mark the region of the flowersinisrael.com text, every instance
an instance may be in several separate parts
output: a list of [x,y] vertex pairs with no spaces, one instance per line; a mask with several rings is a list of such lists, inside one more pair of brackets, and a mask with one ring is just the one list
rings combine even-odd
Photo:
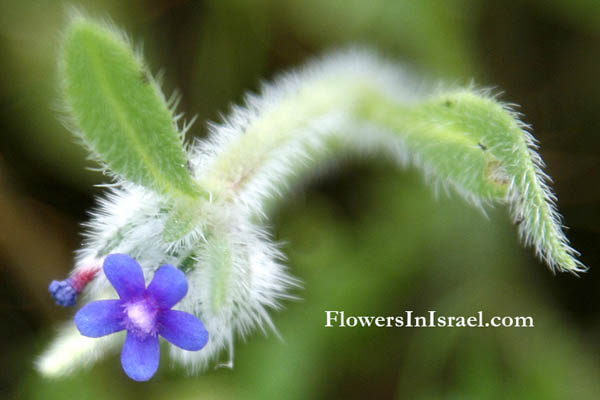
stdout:
[[344,311],[325,311],[325,327],[351,328],[358,327],[395,328],[458,327],[487,328],[488,327],[518,327],[525,328],[534,327],[533,317],[529,316],[493,316],[489,318],[485,317],[483,311],[478,311],[477,314],[468,316],[456,316],[440,315],[435,311],[429,311],[424,315],[415,315],[414,311],[405,311],[402,315],[388,316],[364,316],[346,315]]

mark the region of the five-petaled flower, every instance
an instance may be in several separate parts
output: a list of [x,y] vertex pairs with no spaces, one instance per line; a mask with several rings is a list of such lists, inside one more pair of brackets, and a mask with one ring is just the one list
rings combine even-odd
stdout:
[[82,335],[96,338],[126,329],[127,333],[121,357],[121,362],[124,370],[129,377],[137,381],[148,381],[157,370],[160,356],[159,334],[174,345],[186,350],[195,351],[202,349],[208,341],[208,333],[200,320],[191,314],[170,309],[186,295],[188,288],[187,281],[183,272],[171,265],[165,265],[157,270],[151,284],[146,288],[142,270],[137,261],[125,254],[113,254],[106,257],[103,267],[106,276],[119,295],[120,300],[104,300],[91,302],[75,314],[75,322]]

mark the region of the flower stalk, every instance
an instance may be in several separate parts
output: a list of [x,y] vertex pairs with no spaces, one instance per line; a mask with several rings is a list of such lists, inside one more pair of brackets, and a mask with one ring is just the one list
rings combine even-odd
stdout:
[[[269,311],[277,308],[299,282],[288,274],[281,254],[264,225],[269,213],[294,185],[340,157],[386,155],[402,167],[412,165],[421,169],[433,185],[451,189],[479,208],[492,203],[507,204],[523,238],[553,271],[579,272],[585,270],[567,240],[532,136],[513,110],[485,92],[471,88],[429,93],[415,89],[414,79],[400,67],[365,51],[347,51],[326,56],[263,86],[260,94],[247,95],[244,106],[236,107],[222,123],[210,125],[210,138],[195,141],[186,149],[181,140],[188,125],[178,128],[176,113],[123,33],[77,15],[66,30],[61,58],[64,98],[70,125],[116,181],[87,225],[86,242],[78,253],[74,272],[81,271],[90,259],[103,260],[111,253],[128,254],[141,264],[145,283],[151,281],[160,265],[171,264],[185,273],[190,292],[177,306],[202,321],[210,338],[203,350],[190,352],[171,346],[171,356],[195,372],[227,353],[225,364],[231,364],[235,335],[245,336],[253,330],[272,328]],[[107,349],[116,348],[118,341],[98,341],[98,346],[82,340],[73,324],[67,325],[40,360],[39,370],[49,376],[59,376],[99,358]],[[115,296],[106,274],[99,274],[86,290],[88,302]],[[92,71],[91,79],[84,71]]]

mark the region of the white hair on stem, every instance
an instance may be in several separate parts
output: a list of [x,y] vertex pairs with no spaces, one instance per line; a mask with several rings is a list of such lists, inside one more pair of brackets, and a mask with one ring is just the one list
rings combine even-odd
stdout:
[[[233,107],[230,116],[219,124],[210,124],[210,138],[197,141],[187,150],[194,180],[209,195],[184,210],[197,224],[181,238],[166,240],[163,232],[168,221],[173,199],[131,183],[119,181],[103,199],[87,226],[88,232],[84,247],[79,251],[75,268],[83,268],[91,262],[99,264],[108,253],[123,252],[138,259],[148,281],[160,264],[171,263],[185,269],[189,282],[189,294],[176,308],[195,314],[203,321],[210,335],[209,344],[200,352],[187,352],[172,346],[171,355],[195,373],[219,358],[224,349],[233,360],[233,345],[236,335],[244,337],[255,329],[274,330],[268,311],[281,307],[281,300],[292,297],[290,289],[299,285],[282,264],[283,256],[259,221],[267,219],[272,198],[284,199],[283,193],[294,183],[320,171],[323,167],[348,154],[366,156],[385,154],[402,166],[413,165],[423,170],[427,180],[437,187],[451,188],[480,209],[492,202],[508,203],[523,239],[554,270],[576,272],[584,269],[563,233],[559,216],[533,139],[514,111],[496,100],[487,92],[470,88],[426,95],[398,65],[380,59],[372,53],[364,50],[349,50],[327,56],[262,86],[261,93],[248,95],[243,106]],[[94,341],[98,347],[74,334],[73,329],[65,330],[41,358],[38,367],[46,375],[60,375],[79,365],[96,360],[107,348],[118,345],[118,341]],[[101,275],[88,290],[86,300],[102,298],[113,289]],[[78,352],[64,351],[83,344]]]

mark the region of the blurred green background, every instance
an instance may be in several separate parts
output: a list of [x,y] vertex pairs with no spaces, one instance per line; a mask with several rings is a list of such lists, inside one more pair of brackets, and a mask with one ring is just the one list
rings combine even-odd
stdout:
[[[519,241],[504,206],[489,210],[489,219],[452,195],[437,199],[416,170],[400,171],[385,162],[352,162],[292,196],[271,222],[276,239],[282,241],[292,272],[304,281],[303,301],[286,303],[286,309],[272,315],[284,341],[257,333],[237,344],[234,369],[212,369],[192,378],[165,357],[154,380],[142,385],[127,379],[115,354],[93,367],[61,380],[44,380],[33,369],[33,362],[52,337],[57,323],[72,317],[72,311],[56,307],[46,291],[49,280],[66,276],[81,238],[81,226],[101,189],[92,186],[108,179],[85,168],[93,165],[57,118],[56,58],[60,32],[66,21],[65,2],[54,0],[1,0],[0,5],[0,239],[0,397],[24,399],[319,399],[323,398],[434,399],[600,399],[599,293],[600,185],[600,114],[600,8],[596,0],[517,0],[509,2],[452,0],[349,0],[127,1],[107,0],[71,1],[96,16],[109,16],[143,45],[146,58],[155,72],[164,67],[166,92],[178,88],[183,96],[181,111],[202,121],[215,120],[262,80],[330,49],[355,44],[366,45],[419,71],[424,82],[475,83],[503,92],[502,100],[519,103],[527,121],[534,127],[574,247],[582,252],[582,261],[593,269],[579,278],[568,275],[553,276]],[[347,314],[396,315],[408,310],[468,316],[482,310],[488,315],[525,315],[534,317],[536,328],[454,329],[326,329],[324,310],[344,310]],[[203,121],[193,127],[192,134],[201,137],[207,132]]]

